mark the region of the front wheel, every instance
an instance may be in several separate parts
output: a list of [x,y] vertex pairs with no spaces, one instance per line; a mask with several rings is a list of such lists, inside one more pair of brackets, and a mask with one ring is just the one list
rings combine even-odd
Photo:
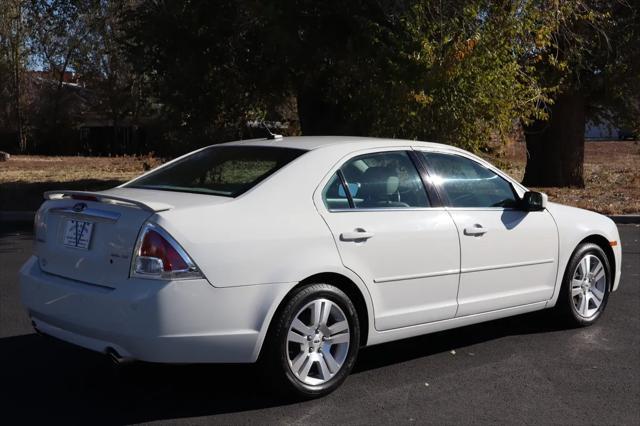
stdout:
[[326,284],[310,284],[299,289],[289,298],[274,320],[264,350],[264,366],[279,389],[305,398],[318,397],[332,392],[346,379],[354,364],[359,349],[360,333],[358,317],[354,306],[346,294],[336,287]]
[[607,256],[599,246],[591,243],[586,243],[578,246],[570,261],[564,277],[562,289],[558,301],[557,308],[565,317],[572,326],[585,326],[593,324],[601,315],[607,303],[611,287],[611,271]]

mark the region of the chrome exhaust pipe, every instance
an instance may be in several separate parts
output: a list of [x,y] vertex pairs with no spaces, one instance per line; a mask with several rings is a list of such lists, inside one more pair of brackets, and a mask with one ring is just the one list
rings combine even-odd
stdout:
[[31,324],[33,328],[37,335],[46,337],[50,337],[49,336],[45,334],[39,329],[35,320],[31,319]]
[[113,363],[117,365],[124,365],[132,363],[134,360],[131,358],[121,356],[114,348],[110,347],[108,347],[105,351],[106,355],[110,358]]

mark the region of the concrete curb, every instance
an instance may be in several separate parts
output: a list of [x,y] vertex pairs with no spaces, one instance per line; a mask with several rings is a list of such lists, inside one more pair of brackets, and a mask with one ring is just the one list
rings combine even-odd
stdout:
[[637,215],[613,215],[609,216],[615,223],[620,224],[640,224],[640,215],[636,214]]
[[[27,223],[32,223],[35,216],[35,211],[0,211],[0,222]],[[608,216],[617,224],[640,224],[640,214],[631,214],[627,215],[612,215]]]

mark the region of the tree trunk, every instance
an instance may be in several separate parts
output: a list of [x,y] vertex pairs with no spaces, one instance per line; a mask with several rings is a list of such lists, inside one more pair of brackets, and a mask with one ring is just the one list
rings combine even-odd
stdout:
[[120,154],[124,154],[126,151],[126,149],[123,150],[118,137],[118,132],[119,122],[117,113],[112,113],[112,140],[111,144],[112,144],[111,152]]
[[551,108],[549,121],[537,121],[525,128],[525,133],[528,156],[523,183],[524,185],[536,187],[584,187],[583,169],[584,157],[585,100],[578,92],[572,91],[561,94]]
[[19,151],[24,154],[27,150],[27,143],[26,136],[24,130],[24,126],[22,114],[22,100],[20,71],[19,56],[14,64],[15,99],[16,119],[16,124],[18,136],[19,147]]
[[[66,70],[69,64],[73,50],[71,46],[65,54],[65,58],[58,76],[58,82],[55,94],[52,117],[51,139],[49,145],[49,149],[54,149],[53,146],[59,146],[64,143],[60,138],[61,130],[61,126],[59,117],[62,98],[64,95],[63,88],[64,90],[64,81]],[[52,63],[51,70],[53,71],[57,70]]]
[[21,85],[22,81],[21,76],[21,51],[20,51],[22,40],[22,5],[18,2],[17,16],[15,17],[16,23],[14,39],[12,44],[14,83],[14,96],[16,115],[16,124],[18,136],[19,151],[24,154],[27,150],[27,144],[26,135],[24,131],[24,126],[22,112],[22,98]]

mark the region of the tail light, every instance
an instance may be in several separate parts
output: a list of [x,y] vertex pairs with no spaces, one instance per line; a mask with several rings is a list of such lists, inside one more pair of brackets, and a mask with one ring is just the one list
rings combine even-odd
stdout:
[[42,207],[37,210],[35,215],[34,222],[34,233],[35,241],[42,243],[46,242],[46,222],[45,218],[46,214]]
[[131,269],[131,276],[141,278],[167,280],[203,278],[202,274],[196,265],[178,243],[163,229],[157,225],[149,223],[144,225],[136,244]]

